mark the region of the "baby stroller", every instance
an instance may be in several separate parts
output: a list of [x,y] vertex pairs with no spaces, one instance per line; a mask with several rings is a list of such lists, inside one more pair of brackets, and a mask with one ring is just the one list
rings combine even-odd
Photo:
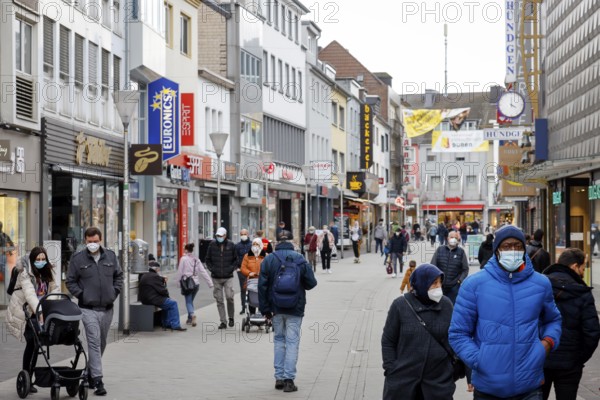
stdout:
[[[42,355],[48,367],[37,367],[32,363],[28,370],[23,370],[19,372],[16,383],[17,393],[22,400],[27,397],[32,385],[51,388],[51,399],[56,400],[60,398],[60,387],[66,387],[68,395],[72,397],[78,396],[80,400],[85,400],[88,396],[88,364],[87,357],[79,337],[79,324],[82,318],[81,310],[66,294],[52,293],[41,298],[34,315],[29,315],[27,304],[23,305],[27,324],[32,328],[35,346],[35,352]],[[70,366],[52,366],[49,361],[50,357],[49,347],[56,345],[75,346],[75,357]],[[40,307],[44,320],[41,326],[36,316],[40,314]],[[83,354],[84,364],[81,369],[77,368],[79,360]]]
[[[247,286],[246,297],[247,311],[246,316],[242,321],[241,329],[248,333],[249,333],[251,326],[256,326],[260,328],[265,326],[265,332],[268,333],[272,325],[270,320],[269,320],[258,311],[259,304],[258,291],[258,278],[251,278],[247,280]],[[250,307],[256,307],[256,313],[250,315]]]

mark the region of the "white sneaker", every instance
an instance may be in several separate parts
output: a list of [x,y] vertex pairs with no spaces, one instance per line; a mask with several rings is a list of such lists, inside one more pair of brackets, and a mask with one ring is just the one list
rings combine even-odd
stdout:
[[392,278],[395,278],[396,276],[396,275],[394,272],[392,275]]
[[332,274],[332,270],[330,269],[329,269],[326,271],[330,274]]

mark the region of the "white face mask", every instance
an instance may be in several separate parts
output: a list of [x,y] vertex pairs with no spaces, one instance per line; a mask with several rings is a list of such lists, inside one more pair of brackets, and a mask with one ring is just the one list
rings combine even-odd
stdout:
[[449,246],[453,247],[457,246],[458,242],[459,241],[455,238],[451,238],[447,240],[449,241],[448,242]]
[[508,251],[500,251],[500,255],[499,262],[506,270],[512,272],[518,269],[522,265],[524,261],[523,262],[524,251],[510,250]]
[[428,292],[428,296],[430,300],[437,302],[435,303],[439,303],[443,295],[443,293],[442,288],[436,288],[434,289],[430,289]]
[[246,235],[241,235],[240,238],[243,242],[244,241],[248,240],[248,236]]
[[252,246],[252,251],[255,255],[256,256],[261,252],[262,248],[263,247],[256,246]]
[[100,248],[100,244],[98,243],[89,243],[86,245],[87,249],[93,254],[96,253],[99,249]]

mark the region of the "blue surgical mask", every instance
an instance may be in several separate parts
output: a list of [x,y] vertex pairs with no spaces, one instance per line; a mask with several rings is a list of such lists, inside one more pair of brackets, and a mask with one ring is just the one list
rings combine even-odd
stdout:
[[499,263],[503,266],[502,267],[508,271],[512,272],[518,269],[523,263],[524,251],[511,250],[507,251],[500,251]]
[[218,243],[223,243],[225,239],[224,237],[217,237],[216,239]]
[[34,264],[37,269],[41,269],[44,268],[47,263],[47,261],[35,261]]

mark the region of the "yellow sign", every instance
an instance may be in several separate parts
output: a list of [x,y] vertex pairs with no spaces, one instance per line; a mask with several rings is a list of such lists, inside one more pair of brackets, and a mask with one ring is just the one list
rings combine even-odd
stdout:
[[134,154],[137,159],[135,163],[134,168],[135,172],[142,174],[148,167],[148,166],[159,158],[159,153],[156,151],[151,151],[149,146],[142,150],[134,152]]
[[419,109],[415,110],[407,109],[402,109],[403,117],[403,124],[408,137],[410,138],[419,136],[431,131],[437,127],[443,121],[442,110],[437,110]]
[[84,162],[84,154],[88,156],[85,161],[87,164],[103,166],[109,166],[110,160],[111,148],[106,146],[105,140],[100,139],[93,137],[85,136],[82,131],[75,139],[77,144],[76,155],[76,161],[78,165],[82,165]]

